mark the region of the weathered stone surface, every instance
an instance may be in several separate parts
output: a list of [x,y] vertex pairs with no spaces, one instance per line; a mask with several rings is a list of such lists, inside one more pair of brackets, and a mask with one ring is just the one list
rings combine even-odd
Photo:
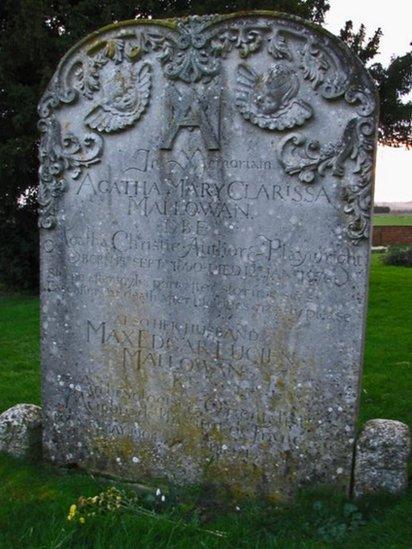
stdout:
[[216,481],[248,493],[261,492],[280,497],[307,483],[326,482],[346,491],[350,483],[366,301],[376,113],[373,85],[362,65],[337,38],[301,20],[268,12],[162,21],[134,21],[113,25],[86,38],[66,54],[40,104],[41,149],[40,192],[43,387],[46,455],[58,464],[73,463],[134,480],[146,475],[167,477],[178,482]]
[[407,462],[410,450],[410,436],[408,426],[400,421],[379,419],[367,421],[357,441],[356,450],[354,487],[354,493],[356,497],[380,492],[399,493],[407,487]]
[[0,416],[0,451],[19,458],[40,459],[42,451],[42,411],[40,407],[32,404],[18,404],[3,412]]

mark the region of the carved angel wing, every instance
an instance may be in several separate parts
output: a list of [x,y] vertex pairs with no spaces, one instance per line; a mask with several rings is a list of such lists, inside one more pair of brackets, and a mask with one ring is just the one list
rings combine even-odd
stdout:
[[266,74],[258,74],[245,64],[239,64],[237,75],[236,105],[244,118],[261,127],[273,130],[282,130],[302,125],[313,113],[311,106],[296,97],[299,90],[299,79],[287,65],[273,65]]
[[151,87],[151,66],[147,63],[142,65],[136,74],[126,76],[119,71],[114,78],[109,92],[104,101],[90,111],[85,120],[85,124],[91,128],[101,132],[109,133],[121,130],[134,124],[141,116],[149,103]]
[[297,126],[302,126],[306,120],[312,116],[312,108],[306,103],[298,99],[295,99],[290,102],[286,108],[278,112],[276,118],[265,117],[261,117],[258,123],[259,126],[264,128],[281,130],[293,128]]
[[240,64],[238,67],[237,76],[236,104],[245,119],[250,119],[253,95],[255,86],[257,82],[258,76],[251,68],[244,64]]

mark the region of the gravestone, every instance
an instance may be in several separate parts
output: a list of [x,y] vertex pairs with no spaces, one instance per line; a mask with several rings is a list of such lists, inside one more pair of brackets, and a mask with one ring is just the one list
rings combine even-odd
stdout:
[[214,482],[240,493],[284,497],[302,485],[323,483],[348,491],[351,475],[360,380],[367,295],[370,224],[377,110],[374,86],[360,61],[335,36],[298,18],[264,12],[224,16],[191,17],[179,20],[134,20],[109,26],[81,40],[62,60],[40,104],[40,184],[42,355],[45,455],[57,465],[72,464],[131,481],[147,477],[166,478],[178,483]]

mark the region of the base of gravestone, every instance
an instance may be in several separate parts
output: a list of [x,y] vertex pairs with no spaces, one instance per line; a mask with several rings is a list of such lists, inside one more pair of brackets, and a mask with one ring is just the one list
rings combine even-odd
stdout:
[[366,423],[357,441],[354,474],[354,488],[353,493],[355,498],[382,492],[397,494],[406,489],[408,481],[407,470],[407,462],[410,450],[410,434],[408,426],[400,421],[380,419],[373,419]]

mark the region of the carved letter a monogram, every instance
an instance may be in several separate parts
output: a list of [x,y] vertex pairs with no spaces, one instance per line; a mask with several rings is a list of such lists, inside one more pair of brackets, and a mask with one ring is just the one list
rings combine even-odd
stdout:
[[219,122],[220,90],[216,84],[202,87],[204,89],[196,89],[185,86],[179,89],[176,85],[170,85],[167,90],[166,95],[166,106],[169,119],[167,123],[167,127],[160,148],[166,150],[171,150],[174,142],[181,128],[198,128],[202,136],[208,150],[217,150],[220,148],[219,137]]

